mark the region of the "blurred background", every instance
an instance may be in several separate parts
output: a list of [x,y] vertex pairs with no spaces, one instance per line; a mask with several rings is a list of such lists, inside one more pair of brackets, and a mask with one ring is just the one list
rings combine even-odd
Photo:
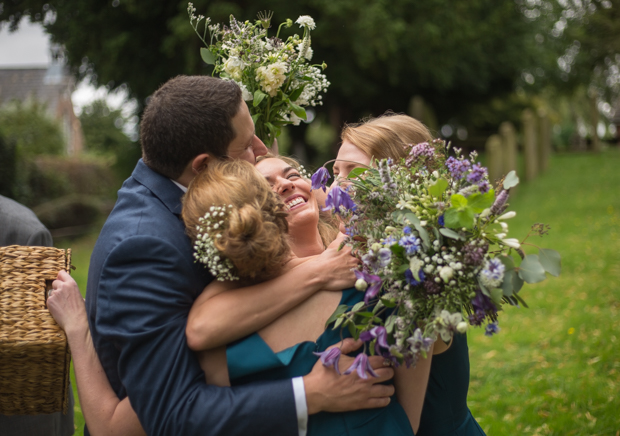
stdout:
[[[295,155],[313,169],[336,156],[342,125],[390,111],[412,115],[430,127],[433,133],[468,151],[477,149],[494,180],[513,168],[523,180],[512,203],[519,212],[515,228],[525,235],[532,223],[543,220],[553,228],[547,245],[563,253],[564,276],[533,286],[530,312],[510,310],[502,321],[504,338],[489,340],[477,332],[469,336],[472,359],[471,409],[488,434],[620,435],[617,392],[620,385],[620,359],[616,343],[620,302],[620,237],[620,169],[620,0],[310,0],[216,1],[194,0],[197,12],[225,24],[231,14],[241,20],[253,20],[260,10],[274,10],[273,24],[311,14],[318,26],[312,34],[313,63],[327,62],[326,74],[331,83],[322,105],[310,110],[308,123],[286,128],[279,140],[281,153]],[[186,1],[13,0],[0,2],[0,193],[30,207],[51,231],[58,247],[74,247],[77,277],[84,292],[91,247],[116,198],[116,192],[139,158],[139,117],[151,93],[170,78],[180,74],[211,74],[199,55],[200,43],[188,21]],[[296,26],[284,31],[286,37],[295,32]]]

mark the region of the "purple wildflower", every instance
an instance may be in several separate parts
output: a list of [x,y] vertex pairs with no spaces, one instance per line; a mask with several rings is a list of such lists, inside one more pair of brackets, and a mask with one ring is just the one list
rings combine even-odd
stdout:
[[416,280],[411,270],[407,269],[405,272],[405,279],[408,284],[414,286],[418,285],[423,282],[424,282],[425,278],[425,274],[421,269],[418,273],[418,274],[420,281]]
[[480,163],[476,163],[471,169],[470,173],[467,176],[467,181],[473,184],[477,184],[483,180],[487,174],[487,170],[484,166],[483,168]]
[[505,209],[505,205],[509,195],[507,190],[502,190],[497,196],[494,203],[491,208],[490,211],[492,215],[500,215]]
[[375,353],[378,355],[382,355],[381,348],[389,349],[389,346],[387,342],[387,332],[384,326],[374,326],[371,330],[362,332],[360,335],[360,339],[365,342],[369,342],[376,338],[377,340],[375,344]]
[[497,314],[497,308],[491,299],[482,293],[480,289],[476,290],[476,295],[471,301],[476,316],[473,323],[470,316],[470,323],[473,325],[480,325],[483,320],[487,314]]
[[435,157],[435,152],[434,148],[428,142],[424,142],[413,146],[409,154],[411,156],[418,158],[421,156],[425,158],[431,158]]
[[386,248],[380,248],[376,254],[373,250],[369,250],[367,254],[362,257],[362,261],[371,268],[375,271],[388,265],[391,259],[391,250]]
[[488,192],[491,188],[491,186],[486,180],[482,180],[482,181],[478,183],[478,186],[480,193],[484,194]]
[[500,331],[500,329],[496,322],[488,323],[485,329],[485,336],[492,336]]
[[311,180],[312,185],[311,190],[322,189],[326,193],[326,184],[330,176],[328,171],[325,167],[321,167],[312,175]]
[[475,326],[480,326],[484,320],[486,316],[486,314],[482,312],[478,311],[475,312],[469,316],[469,321],[470,325]]
[[462,159],[456,159],[453,157],[451,157],[446,160],[446,164],[453,178],[457,180],[461,180],[464,176],[465,173],[469,170],[470,166],[470,162],[466,160]]
[[356,357],[353,363],[344,373],[346,375],[350,374],[354,371],[357,371],[358,376],[363,379],[367,379],[368,377],[366,374],[367,372],[374,377],[379,377],[374,371],[369,362],[367,354],[361,353],[356,356]]
[[443,215],[439,216],[438,220],[438,224],[442,227],[446,226],[445,225],[444,215],[442,214]]
[[375,275],[372,275],[362,271],[355,270],[354,272],[357,279],[361,279],[365,281],[368,285],[364,298],[365,303],[368,304],[368,301],[376,296],[380,290],[382,286],[382,281],[380,277]]
[[494,258],[489,260],[485,262],[483,270],[481,272],[487,279],[495,281],[500,281],[503,279],[505,268],[504,264],[498,259]]
[[473,243],[469,243],[463,248],[464,256],[464,263],[471,266],[480,266],[484,259],[484,257],[487,252],[488,248],[487,244],[481,246]]
[[418,251],[420,247],[420,239],[413,236],[403,236],[400,240],[398,244],[405,249],[407,254],[411,255]]
[[339,360],[341,355],[341,351],[339,347],[335,347],[324,351],[320,353],[314,352],[313,354],[320,357],[322,364],[326,367],[333,366],[338,374],[341,375],[339,368]]
[[403,228],[403,232],[405,235],[409,235],[410,234],[412,230],[411,227],[407,226]]
[[321,210],[327,210],[334,209],[334,213],[339,213],[342,206],[344,209],[353,211],[356,209],[356,205],[350,197],[347,192],[338,186],[334,186],[329,192],[325,201],[326,207]]
[[431,295],[435,295],[441,293],[443,289],[442,286],[434,281],[433,277],[432,277],[428,280],[423,281],[423,285],[425,290],[427,294]]
[[420,328],[417,328],[415,331],[413,336],[407,339],[408,344],[409,343],[411,351],[415,354],[423,350],[423,351],[428,352],[434,341],[430,338],[423,338],[422,332]]

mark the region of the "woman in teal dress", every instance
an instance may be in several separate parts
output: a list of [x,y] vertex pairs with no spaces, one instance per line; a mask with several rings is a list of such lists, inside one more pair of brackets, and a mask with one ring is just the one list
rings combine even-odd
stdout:
[[[320,292],[252,334],[225,347],[215,347],[221,339],[212,335],[209,324],[216,309],[222,311],[222,304],[212,304],[219,297],[232,290],[235,284],[218,282],[208,286],[194,305],[188,321],[188,342],[197,351],[201,350],[201,361],[209,384],[236,385],[264,380],[287,379],[308,374],[317,362],[317,354],[350,335],[340,329],[325,328],[325,322],[340,304],[351,306],[363,299],[364,294],[352,288],[339,292]],[[349,435],[413,435],[418,425],[431,359],[424,359],[414,368],[408,369],[403,366],[395,370],[394,382],[396,393],[388,407],[341,413],[319,413],[311,415],[308,422],[308,434],[326,436]],[[305,258],[323,252],[326,243],[318,230],[319,209],[308,181],[302,178],[293,161],[272,158],[263,160],[256,166],[265,178],[246,169],[244,186],[264,183],[267,190],[274,189],[287,209],[288,237],[283,235],[293,253],[304,257],[288,260],[284,269],[303,264]],[[243,209],[251,199],[243,199],[244,190],[237,191],[231,186],[220,190],[215,180],[220,167],[210,167],[208,173],[212,183],[205,183],[199,175],[190,187],[184,202],[183,217],[187,225],[206,213],[196,204],[233,204],[231,217],[237,208]],[[240,251],[228,250],[227,238],[235,239],[234,231],[218,229],[221,255],[232,261],[243,277],[260,274],[259,269]],[[265,259],[272,257],[258,252],[252,240],[261,232],[246,234],[247,244],[255,248],[251,257]],[[262,221],[269,221],[274,214],[262,206],[262,212],[253,218]],[[235,324],[234,307],[229,310],[230,320],[226,328],[240,330]],[[258,229],[264,224],[245,223],[240,227]],[[280,273],[276,265],[266,266],[266,271]],[[224,171],[227,166],[245,164],[228,162],[221,167]],[[236,228],[238,216],[229,225]],[[279,235],[273,235],[274,243],[278,244]],[[251,181],[256,175],[261,179]],[[190,232],[190,237],[197,237]]]
[[[469,359],[466,335],[457,333],[447,348],[441,341],[435,344],[427,390],[419,428],[417,432],[418,436],[485,436],[483,431],[473,417],[467,406],[467,395],[469,383]],[[341,135],[342,144],[337,157],[338,161],[334,165],[334,176],[346,177],[351,170],[360,164],[369,165],[372,156],[377,159],[391,158],[397,160],[406,156],[405,145],[415,144],[432,140],[432,135],[423,124],[411,117],[405,115],[388,114],[359,124],[346,126]]]

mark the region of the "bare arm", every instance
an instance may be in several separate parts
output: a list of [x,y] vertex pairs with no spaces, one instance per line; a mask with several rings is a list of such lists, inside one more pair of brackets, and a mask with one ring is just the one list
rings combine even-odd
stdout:
[[394,384],[398,401],[405,411],[409,419],[414,432],[417,433],[420,423],[420,419],[429,377],[433,351],[431,348],[426,359],[421,358],[415,367],[407,368],[405,364],[395,369]]
[[210,284],[192,306],[187,323],[186,334],[189,347],[196,351],[215,348],[226,344],[259,330],[321,289],[339,291],[354,284],[355,278],[351,270],[359,262],[350,255],[350,249],[346,247],[339,251],[337,249],[343,238],[337,238],[324,253],[290,270],[284,274],[272,280],[240,289],[234,289],[235,284],[218,282]]
[[61,271],[53,284],[53,290],[47,301],[48,309],[59,325],[66,333],[73,358],[79,398],[86,422],[91,435],[96,436],[110,436],[114,435],[139,436],[146,435],[128,399],[119,400],[117,396],[111,387],[94,348],[89,328],[83,299],[75,282],[65,271]]

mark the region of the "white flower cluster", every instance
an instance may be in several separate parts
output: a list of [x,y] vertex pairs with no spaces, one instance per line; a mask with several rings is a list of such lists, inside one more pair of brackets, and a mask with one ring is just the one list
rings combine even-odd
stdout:
[[259,83],[263,91],[272,97],[276,96],[279,89],[286,79],[286,74],[288,71],[288,65],[282,61],[259,67],[256,71],[256,79]]
[[314,30],[316,26],[314,21],[313,18],[307,15],[301,15],[296,21],[296,23],[300,25],[300,27],[304,27],[309,29],[310,30]]
[[198,232],[197,238],[194,244],[194,256],[197,262],[203,263],[209,270],[209,271],[218,281],[235,280],[239,278],[233,274],[234,266],[230,260],[223,257],[215,245],[213,238],[222,238],[221,232],[224,230],[227,216],[232,205],[227,206],[211,206],[209,210],[204,216],[199,219],[200,224],[195,227]]

